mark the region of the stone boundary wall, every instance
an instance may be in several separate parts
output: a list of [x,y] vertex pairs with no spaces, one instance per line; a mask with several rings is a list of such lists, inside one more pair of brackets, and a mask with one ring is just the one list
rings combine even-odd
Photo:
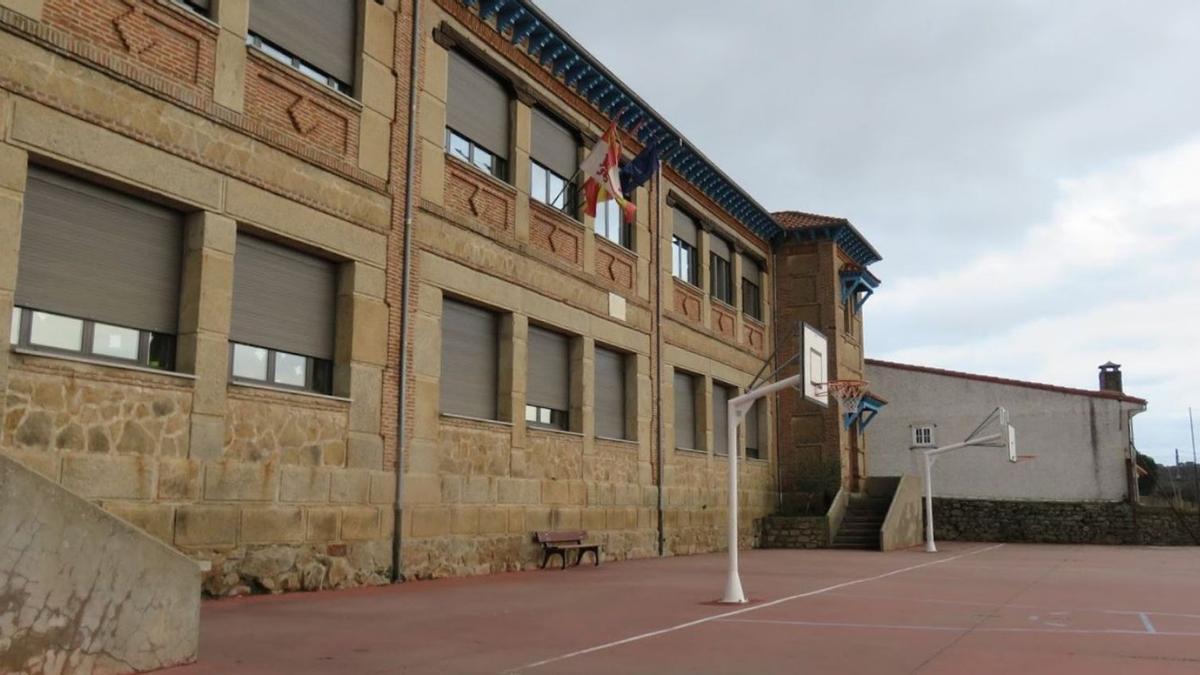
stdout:
[[829,545],[830,536],[827,516],[771,516],[764,519],[761,537],[761,548],[794,549],[804,549],[825,548]]
[[1091,502],[1003,501],[934,498],[935,538],[942,540],[1035,543],[1155,545],[1199,545],[1192,533],[1200,534],[1200,529],[1192,525],[1191,530],[1172,510],[1165,508],[1136,508],[1136,526],[1134,508],[1125,503]]

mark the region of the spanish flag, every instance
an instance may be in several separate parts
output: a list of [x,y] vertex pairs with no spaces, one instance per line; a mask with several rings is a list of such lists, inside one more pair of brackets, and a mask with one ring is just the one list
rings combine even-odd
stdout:
[[622,209],[626,221],[633,221],[636,206],[623,196],[619,174],[620,168],[621,146],[615,120],[608,129],[580,165],[580,172],[585,178],[584,186],[586,203],[586,211],[589,216],[595,217],[598,203],[614,198]]

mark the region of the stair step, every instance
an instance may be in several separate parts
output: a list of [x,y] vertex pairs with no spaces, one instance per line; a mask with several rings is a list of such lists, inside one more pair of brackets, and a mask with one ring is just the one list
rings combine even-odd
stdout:
[[877,550],[877,545],[853,543],[836,542],[830,546],[834,549],[855,550]]

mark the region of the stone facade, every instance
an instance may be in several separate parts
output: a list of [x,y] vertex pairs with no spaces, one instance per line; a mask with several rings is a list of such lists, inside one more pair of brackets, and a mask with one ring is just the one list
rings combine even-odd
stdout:
[[1188,545],[1200,545],[1200,530],[1189,516],[1179,514],[1168,508],[1133,507],[1127,503],[1101,502],[1002,501],[966,499],[934,498],[935,538],[939,540],[1076,544]]
[[[798,391],[784,391],[779,396],[780,409],[789,412],[780,427],[780,480],[784,486],[783,507],[785,513],[823,514],[842,486],[858,492],[868,472],[865,457],[866,439],[844,426],[838,405],[832,399],[827,409],[803,400]],[[828,241],[813,242],[790,240],[782,244],[778,253],[778,310],[780,325],[791,327],[803,321],[823,332],[827,336],[830,353],[828,379],[864,379],[862,313],[853,313],[848,321],[840,293],[838,273],[850,261],[835,243]],[[799,344],[794,337],[780,347],[781,359],[794,355]]]
[[[245,0],[222,0],[207,17],[176,3],[157,0],[39,1],[1,0],[0,5],[0,239],[20,243],[28,166],[45,166],[150,199],[178,211],[184,228],[175,373],[157,371],[7,346],[21,247],[12,244],[0,256],[0,311],[5,350],[0,355],[0,451],[207,565],[203,588],[214,595],[383,583],[389,572],[395,476],[384,468],[381,422],[387,329],[385,282],[394,181],[388,151],[396,105],[397,2],[362,1],[359,8],[362,33],[355,97],[335,93],[246,45],[249,5]],[[338,275],[333,397],[231,384],[228,349],[236,234],[250,231],[336,262]]]

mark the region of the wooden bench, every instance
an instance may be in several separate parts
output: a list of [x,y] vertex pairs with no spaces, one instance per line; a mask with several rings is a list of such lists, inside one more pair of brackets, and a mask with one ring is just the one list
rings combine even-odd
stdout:
[[585,554],[590,551],[593,555],[595,567],[601,564],[599,560],[601,545],[594,543],[584,543],[587,536],[587,531],[537,531],[535,535],[535,541],[543,546],[543,559],[540,568],[545,568],[551,556],[558,555],[562,560],[562,569],[566,568],[568,551],[577,551],[576,567],[580,564]]

